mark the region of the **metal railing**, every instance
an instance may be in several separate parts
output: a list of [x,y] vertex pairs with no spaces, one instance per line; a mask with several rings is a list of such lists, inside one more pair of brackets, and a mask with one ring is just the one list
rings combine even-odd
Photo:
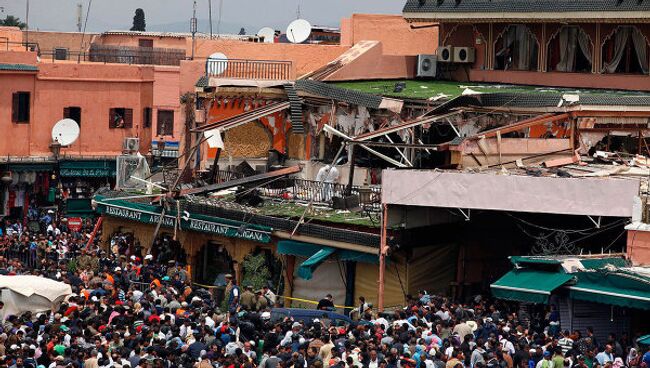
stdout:
[[[272,198],[276,198],[289,199],[302,202],[309,202],[313,200],[317,204],[333,206],[333,197],[346,197],[348,188],[347,184],[333,183],[322,183],[318,181],[298,178],[283,178],[268,184],[260,188],[260,194],[265,197]],[[381,186],[374,185],[370,186],[363,186],[353,185],[351,189],[351,194],[359,196],[360,206],[367,210],[376,211],[381,211]],[[243,177],[243,175],[229,171],[219,170],[217,174],[217,181],[222,182],[237,179]]]
[[291,80],[293,76],[293,66],[291,61],[254,60],[238,59],[208,59],[206,62],[206,76],[212,77],[236,79],[274,80]]
[[39,57],[44,60],[48,60],[52,62],[61,61],[94,62],[101,63],[137,64],[148,65],[161,65],[176,66],[180,65],[180,61],[185,59],[185,51],[178,49],[161,49],[130,47],[120,47],[101,45],[91,45],[90,51],[75,51],[62,49],[44,50],[39,50]]
[[89,54],[91,62],[102,62],[132,64],[159,65],[168,65],[179,66],[181,61],[185,59],[185,50],[181,49],[136,47],[104,45],[91,44]]

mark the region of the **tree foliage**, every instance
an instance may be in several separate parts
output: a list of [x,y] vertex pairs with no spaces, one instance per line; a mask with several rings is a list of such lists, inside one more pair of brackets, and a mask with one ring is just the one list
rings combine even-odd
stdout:
[[267,264],[266,255],[262,252],[255,254],[250,254],[245,257],[242,264],[243,270],[243,279],[241,285],[246,286],[250,285],[256,290],[261,288],[262,286],[267,285],[272,276]]
[[22,29],[26,28],[26,23],[22,22],[18,17],[15,17],[11,15],[7,15],[5,19],[0,19],[0,26],[9,26],[18,27]]
[[145,13],[144,13],[143,9],[139,8],[135,10],[135,14],[133,18],[133,25],[130,30],[133,31],[137,31],[144,32],[146,29]]

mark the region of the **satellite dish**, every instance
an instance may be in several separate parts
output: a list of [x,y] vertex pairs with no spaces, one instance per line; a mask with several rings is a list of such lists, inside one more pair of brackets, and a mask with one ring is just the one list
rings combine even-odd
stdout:
[[257,36],[259,37],[263,37],[264,39],[264,43],[274,43],[275,34],[275,30],[272,28],[268,27],[264,27],[257,32]]
[[219,52],[217,52],[212,54],[208,57],[208,61],[213,61],[208,63],[208,71],[207,69],[209,75],[218,75],[222,74],[226,71],[228,64],[228,59],[226,55]]
[[57,142],[63,146],[68,146],[74,143],[78,138],[80,133],[80,129],[78,123],[72,119],[67,118],[61,120],[56,123],[52,130],[52,140]]
[[311,24],[307,21],[303,19],[297,19],[289,24],[286,33],[288,40],[292,43],[297,44],[302,43],[308,39],[311,33]]

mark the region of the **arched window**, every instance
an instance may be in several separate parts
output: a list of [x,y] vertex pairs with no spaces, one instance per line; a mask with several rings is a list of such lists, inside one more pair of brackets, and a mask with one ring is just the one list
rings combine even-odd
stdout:
[[497,38],[494,45],[495,53],[495,70],[511,70],[532,71],[537,70],[538,64],[539,44],[537,38],[526,25],[509,25]]
[[581,72],[588,73],[592,71],[593,55],[593,44],[591,39],[587,33],[580,27],[575,25],[565,25],[560,28],[550,39],[548,43],[548,62],[547,66],[549,71],[568,72]]
[[604,62],[602,72],[612,74],[616,73],[625,74],[648,74],[648,41],[644,34],[635,26],[624,25],[618,27],[603,40],[602,47],[602,57]]

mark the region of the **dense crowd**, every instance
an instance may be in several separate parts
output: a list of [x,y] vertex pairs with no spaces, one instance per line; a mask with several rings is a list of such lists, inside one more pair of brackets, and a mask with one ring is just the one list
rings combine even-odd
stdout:
[[[557,311],[549,311],[546,315],[532,316],[511,306],[496,304],[478,296],[469,303],[462,304],[421,291],[417,296],[408,296],[405,306],[389,313],[379,314],[362,297],[352,314],[356,322],[343,324],[334,322],[324,311],[322,317],[303,321],[280,317],[271,310],[282,301],[267,287],[257,291],[249,286],[240,288],[230,274],[224,294],[225,303],[215,298],[211,292],[192,285],[176,243],[163,240],[155,245],[150,255],[132,236],[116,234],[105,248],[96,241],[86,246],[94,223],[88,222],[80,232],[73,232],[51,219],[42,231],[32,232],[11,221],[2,226],[2,252],[33,253],[37,262],[25,262],[18,257],[0,257],[0,273],[8,275],[35,274],[71,284],[73,293],[63,304],[49,311],[35,314],[4,315],[0,332],[0,367],[73,367],[96,368],[101,367],[300,368],[594,368],[649,367],[650,353],[627,335],[598,339],[590,329],[583,331],[564,331],[558,321]],[[335,307],[330,295],[320,301],[317,308],[326,311]]]

